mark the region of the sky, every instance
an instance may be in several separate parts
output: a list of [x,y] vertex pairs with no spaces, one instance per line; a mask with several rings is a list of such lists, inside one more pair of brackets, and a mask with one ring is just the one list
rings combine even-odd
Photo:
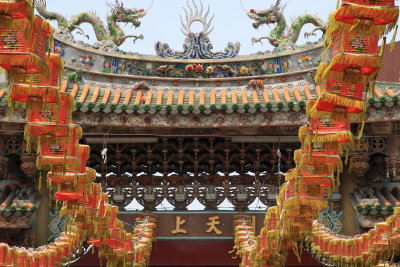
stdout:
[[[215,51],[223,50],[229,42],[241,42],[241,48],[240,55],[253,54],[259,51],[272,50],[272,46],[264,40],[264,45],[257,43],[252,45],[251,38],[268,35],[273,28],[263,25],[257,30],[252,27],[252,20],[245,14],[251,9],[264,9],[271,6],[276,0],[202,0],[205,7],[210,6],[210,15],[215,14],[213,22],[214,29],[209,36]],[[174,51],[182,51],[182,47],[185,37],[181,31],[180,15],[184,15],[183,7],[187,6],[186,0],[121,0],[125,7],[141,9],[148,11],[147,15],[140,19],[142,25],[137,28],[121,25],[126,34],[144,35],[144,40],[137,40],[135,44],[129,39],[121,46],[121,50],[154,55],[154,44],[158,41],[167,42]],[[47,0],[47,10],[56,11],[64,15],[69,19],[72,16],[84,11],[95,11],[104,22],[110,9],[105,0]],[[282,3],[287,5],[284,14],[288,22],[297,16],[307,12],[319,15],[323,20],[327,21],[329,14],[336,9],[337,0],[282,0]],[[89,41],[76,33],[76,39],[91,43],[96,41],[93,30],[89,24],[80,25],[90,37]],[[313,25],[307,25],[302,31],[298,44],[303,44],[308,40],[314,41],[321,37],[321,33],[307,40],[303,38],[304,32],[313,30]],[[194,23],[191,29],[195,32],[202,28]],[[116,0],[108,0],[108,3],[114,3]],[[200,0],[196,0],[198,4]]]

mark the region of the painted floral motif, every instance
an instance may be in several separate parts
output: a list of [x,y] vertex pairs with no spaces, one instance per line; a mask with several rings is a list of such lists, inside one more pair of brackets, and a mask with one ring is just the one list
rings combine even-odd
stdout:
[[53,109],[48,109],[50,110],[41,113],[42,118],[47,121],[52,121],[53,117],[54,117],[54,113]]
[[364,39],[364,37],[357,37],[357,38],[350,42],[349,41],[349,45],[351,45],[352,49],[356,51],[361,54],[366,53],[367,53],[366,46]]
[[82,56],[79,61],[83,68],[87,69],[88,70],[92,69],[95,61],[91,55],[87,56]]
[[55,154],[61,154],[65,151],[62,151],[62,149],[61,145],[57,144],[52,144],[51,146],[50,144],[50,148],[49,146],[51,152]]
[[212,66],[208,66],[206,69],[206,73],[209,74],[213,73],[214,72],[214,68]]
[[8,48],[12,48],[12,49],[16,48],[16,45],[18,41],[17,38],[16,32],[9,32],[8,34],[3,37],[2,41]]
[[248,68],[244,66],[243,65],[240,69],[240,73],[243,75],[247,75],[248,73]]
[[191,65],[187,65],[185,69],[187,70],[185,71],[192,72],[193,70],[193,66]]
[[56,54],[60,55],[62,57],[64,56],[65,52],[61,45],[61,42],[55,39],[54,40],[54,44],[53,53]]
[[126,60],[125,60],[118,58],[109,57],[105,57],[105,60],[103,65],[104,69],[101,71],[104,73],[124,74],[126,73],[130,66],[130,63],[127,63]]
[[300,60],[303,62],[309,62],[311,60],[309,56],[301,55]]
[[222,78],[253,75],[271,75],[281,73],[285,73],[289,71],[289,57],[285,56],[285,57],[272,58],[264,60],[256,60],[247,62],[233,63],[221,65],[215,63],[195,64],[189,64],[177,63],[173,65],[165,65],[165,63],[151,63],[138,60],[127,61],[122,59],[110,57],[106,57],[103,66],[103,73],[125,74],[141,76],[156,76],[180,78],[191,78],[195,77],[212,78]]
[[202,72],[203,71],[203,67],[201,65],[197,65],[196,68],[196,72]]

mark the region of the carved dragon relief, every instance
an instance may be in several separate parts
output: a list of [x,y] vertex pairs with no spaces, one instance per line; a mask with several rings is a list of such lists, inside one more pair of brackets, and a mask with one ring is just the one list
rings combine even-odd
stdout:
[[[193,7],[190,6],[188,1],[187,3],[190,13],[184,8],[186,19],[186,23],[184,23],[181,16],[182,33],[187,36],[183,45],[184,52],[179,52],[173,51],[167,43],[163,43],[159,41],[155,43],[155,48],[157,55],[166,58],[193,59],[191,58],[205,59],[209,59],[232,58],[238,55],[240,48],[240,43],[235,43],[229,42],[227,47],[222,52],[212,52],[213,46],[208,36],[212,31],[214,27],[210,28],[214,15],[208,21],[209,7],[203,15],[203,5],[200,0],[200,12],[198,5],[192,0]],[[203,30],[198,33],[193,33],[191,29],[191,24],[197,21],[203,24]]]
[[69,20],[64,16],[59,13],[46,10],[46,0],[36,0],[35,5],[36,9],[41,16],[49,20],[56,20],[58,24],[58,29],[55,30],[55,33],[73,41],[73,37],[71,33],[75,30],[79,30],[78,33],[88,37],[79,26],[83,23],[88,23],[92,25],[97,39],[97,41],[92,47],[110,52],[117,51],[119,46],[123,44],[127,38],[134,38],[134,42],[138,39],[143,39],[143,35],[135,36],[137,35],[125,35],[124,31],[116,24],[120,22],[131,23],[134,27],[139,27],[141,23],[138,20],[146,15],[146,11],[142,9],[138,10],[135,8],[126,8],[117,0],[115,1],[115,5],[108,4],[111,8],[111,14],[107,16],[107,25],[105,26],[99,17],[99,16],[92,12],[83,12],[74,16]]
[[264,39],[268,40],[270,44],[276,47],[282,47],[286,49],[294,46],[299,37],[301,31],[304,25],[311,23],[317,27],[310,33],[305,33],[305,37],[316,36],[315,32],[319,30],[325,33],[327,28],[327,24],[321,18],[316,15],[310,14],[305,14],[298,16],[293,20],[291,25],[288,27],[286,20],[283,14],[283,11],[286,5],[281,5],[281,0],[277,0],[270,8],[262,10],[255,10],[251,9],[247,14],[249,18],[256,21],[252,24],[255,29],[258,29],[261,25],[266,24],[268,25],[276,23],[276,26],[269,35],[258,38],[252,37],[252,43],[260,42]]

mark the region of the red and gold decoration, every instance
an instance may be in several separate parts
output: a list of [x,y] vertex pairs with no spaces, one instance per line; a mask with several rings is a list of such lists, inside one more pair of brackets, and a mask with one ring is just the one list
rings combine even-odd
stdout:
[[0,10],[2,11],[0,15],[0,18],[6,20],[10,20],[10,21],[23,18],[33,18],[33,14],[34,12],[32,2],[31,0],[24,0],[20,1],[16,0],[12,1],[8,0],[1,0],[0,3]]
[[[38,73],[49,74],[48,57],[47,52],[49,52],[52,45],[52,28],[48,22],[38,17],[34,17],[33,23],[26,18],[19,19],[14,21],[15,23],[9,27],[9,25],[0,25],[0,66],[8,71],[12,74],[17,73],[28,73],[26,74]],[[2,3],[6,1],[1,1]]]
[[90,151],[89,146],[79,144],[79,140],[82,136],[82,129],[77,125],[73,124],[71,114],[74,108],[74,101],[71,95],[59,92],[60,82],[64,72],[63,62],[60,56],[51,54],[52,46],[52,30],[47,22],[37,17],[33,17],[32,0],[12,1],[0,1],[0,66],[7,71],[12,85],[8,101],[10,109],[19,108],[26,108],[27,112],[24,135],[29,153],[35,144],[37,155],[37,168],[41,171],[39,187],[42,183],[42,172],[48,171],[47,178],[47,187],[58,192],[54,195],[58,202],[63,202],[60,213],[62,217],[68,218],[65,232],[54,242],[36,249],[15,248],[5,244],[0,244],[0,266],[58,266],[71,260],[77,250],[85,241],[99,248],[99,258],[108,260],[108,266],[147,266],[156,229],[156,217],[149,214],[143,214],[138,217],[132,233],[128,233],[123,222],[117,219],[118,207],[108,204],[108,196],[102,192],[101,186],[93,183],[96,178],[96,172],[86,166]]
[[[329,28],[325,39],[326,53],[331,48],[330,61],[322,63],[317,72],[316,81],[322,85],[323,91],[318,100],[307,105],[308,124],[299,130],[299,136],[302,146],[294,155],[296,167],[285,175],[286,183],[281,186],[277,200],[278,206],[269,209],[260,235],[256,236],[252,218],[244,215],[237,216],[234,222],[236,249],[238,255],[242,258],[241,266],[284,266],[289,250],[293,250],[300,259],[300,241],[306,240],[311,250],[334,265],[373,266],[399,252],[400,235],[397,230],[400,226],[400,209],[395,209],[394,215],[384,222],[378,223],[375,228],[367,233],[350,239],[336,236],[317,222],[320,212],[328,208],[332,194],[339,184],[339,176],[343,169],[341,154],[346,151],[346,163],[351,163],[348,152],[354,148],[354,139],[350,131],[350,122],[361,121],[365,113],[365,90],[373,88],[375,78],[380,69],[382,52],[385,46],[378,53],[378,39],[393,28],[397,22],[399,11],[392,0],[344,0],[341,7],[331,15]],[[93,183],[96,175],[95,171],[85,167],[90,151],[88,146],[78,144],[83,132],[79,126],[72,124],[71,113],[74,107],[73,99],[69,95],[60,93],[58,89],[64,66],[59,56],[48,54],[52,47],[52,31],[48,23],[32,15],[32,1],[18,1],[0,1],[0,18],[7,23],[0,23],[0,66],[8,71],[12,86],[9,101],[10,108],[26,106],[28,123],[25,128],[25,138],[30,148],[31,144],[36,144],[38,153],[37,166],[41,171],[49,171],[47,179],[49,188],[56,190],[55,196],[58,201],[62,201],[61,215],[69,218],[66,230],[54,243],[33,250],[11,247],[6,244],[0,244],[0,266],[56,266],[68,261],[85,240],[99,248],[99,258],[108,260],[108,266],[147,266],[156,231],[156,217],[143,213],[137,220],[132,233],[126,231],[124,222],[117,219],[118,207],[108,204],[108,196],[102,192],[101,186]]]
[[[397,230],[400,220],[400,210],[396,209],[393,215],[387,221],[377,224],[374,229],[365,234],[349,238],[333,234],[318,222],[320,212],[328,208],[331,201],[332,194],[340,184],[340,175],[343,170],[341,155],[345,154],[345,161],[351,171],[351,160],[348,153],[354,149],[354,138],[350,130],[350,122],[362,122],[366,111],[366,90],[373,90],[374,81],[379,71],[385,42],[383,43],[382,50],[378,52],[378,40],[395,26],[398,20],[399,10],[394,4],[394,0],[343,0],[341,5],[330,17],[330,22],[325,39],[325,47],[324,58],[330,48],[330,60],[321,64],[316,75],[316,83],[321,85],[323,91],[317,100],[308,102],[306,111],[310,122],[299,129],[299,138],[302,144],[301,149],[294,152],[296,167],[285,174],[286,183],[281,186],[277,201],[278,206],[269,208],[261,234],[256,237],[246,218],[238,218],[238,224],[235,228],[235,238],[237,254],[242,257],[241,266],[281,266],[285,264],[289,249],[292,249],[300,261],[300,248],[304,240],[309,249],[331,266],[375,266],[381,261],[387,260],[400,252],[399,245],[400,236]],[[357,139],[361,137],[363,130],[361,125]]]

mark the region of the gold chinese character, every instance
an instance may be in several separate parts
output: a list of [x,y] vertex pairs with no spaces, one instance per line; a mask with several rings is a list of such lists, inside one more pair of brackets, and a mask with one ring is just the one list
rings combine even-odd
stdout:
[[220,224],[219,217],[220,216],[216,216],[212,217],[209,217],[208,220],[211,221],[207,223],[207,226],[209,226],[209,229],[205,231],[208,233],[211,233],[213,230],[217,235],[221,235],[223,233],[215,226]]
[[180,233],[187,234],[187,230],[183,229],[182,229],[179,227],[186,223],[186,220],[183,219],[179,216],[177,216],[176,219],[176,226],[175,230],[173,230],[172,229],[171,234],[175,234],[173,235]]

